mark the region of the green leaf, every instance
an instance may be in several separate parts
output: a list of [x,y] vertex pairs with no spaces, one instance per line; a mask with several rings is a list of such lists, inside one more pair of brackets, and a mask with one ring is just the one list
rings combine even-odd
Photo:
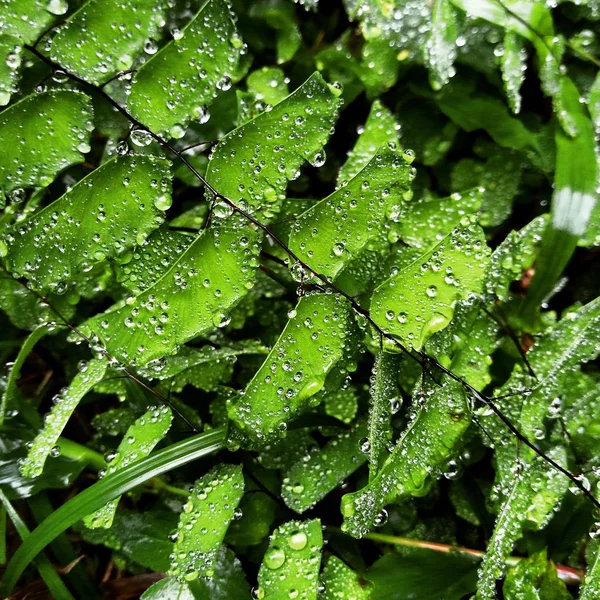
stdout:
[[296,254],[317,272],[333,280],[348,263],[367,247],[370,241],[382,235],[388,218],[397,219],[404,201],[410,197],[411,169],[399,153],[388,148],[382,148],[356,176],[329,196],[300,215],[294,223],[289,244]]
[[338,557],[331,555],[328,559],[321,575],[321,582],[325,587],[325,591],[319,595],[319,600],[334,600],[340,598],[348,598],[348,600],[369,600],[372,596],[372,587],[368,582],[364,581]]
[[249,12],[250,16],[259,19],[264,19],[268,26],[275,30],[277,39],[276,43],[277,63],[280,64],[290,61],[294,56],[302,44],[302,37],[297,23],[295,17],[295,12],[291,4],[282,0],[263,0],[252,5]]
[[520,89],[525,78],[527,55],[523,38],[511,31],[506,31],[504,38],[504,51],[502,55],[501,62],[502,75],[504,83],[505,92],[511,109],[514,114],[520,113],[522,100],[521,98]]
[[529,558],[519,561],[516,566],[509,570],[503,587],[504,597],[508,600],[519,600],[523,598],[557,600],[568,600],[572,598],[565,585],[558,577],[555,566],[547,560],[545,552],[538,552]]
[[175,353],[180,345],[201,334],[228,323],[228,313],[248,291],[253,285],[258,249],[255,235],[252,231],[245,232],[232,228],[221,227],[204,230],[187,249],[155,283],[137,296],[128,298],[105,313],[96,316],[85,323],[84,328],[94,333],[106,346],[110,354],[130,364],[144,366],[150,361]]
[[353,148],[348,154],[348,158],[340,170],[337,180],[339,186],[345,181],[349,181],[359,173],[371,160],[379,149],[390,144],[398,145],[398,135],[399,127],[393,115],[379,100],[375,100],[372,104],[367,120]]
[[595,557],[593,561],[589,566],[586,574],[585,581],[580,593],[579,600],[593,600],[600,596],[600,552],[597,548]]
[[449,235],[453,229],[463,223],[469,223],[471,215],[476,214],[482,203],[482,192],[478,189],[466,191],[462,193],[455,193],[446,198],[435,198],[407,204],[404,214],[399,219],[398,234],[403,242],[422,251],[429,250],[439,243],[441,235]]
[[248,77],[246,81],[248,90],[254,97],[257,101],[272,105],[276,104],[282,101],[289,95],[288,86],[288,80],[283,70],[278,68],[266,67],[260,69],[252,72]]
[[343,530],[355,537],[362,537],[373,527],[380,517],[382,509],[389,504],[411,496],[422,494],[429,478],[439,474],[444,462],[456,451],[457,446],[470,423],[470,416],[465,393],[461,386],[455,382],[449,381],[427,398],[424,405],[418,412],[416,417],[407,428],[377,475],[362,490],[343,496],[341,509],[344,516]]
[[205,475],[197,480],[180,516],[172,560],[169,573],[183,580],[192,581],[200,576],[210,578],[215,577],[215,565],[222,542],[244,492],[244,482],[241,466],[221,464],[215,467]]
[[[207,106],[216,96],[219,90],[224,92],[231,87],[233,80],[238,78],[238,63],[245,50],[244,44],[236,30],[232,10],[227,0],[208,0],[193,19],[183,29],[181,38],[173,40],[148,60],[135,74],[127,101],[128,108],[135,117],[155,133],[168,133],[169,137],[178,138],[183,137],[190,120],[207,120]],[[148,136],[142,132],[140,136],[141,143],[145,145]]]
[[285,473],[282,486],[281,495],[286,505],[298,512],[302,513],[310,508],[338,486],[367,460],[367,454],[360,447],[367,433],[366,421],[362,418],[352,429],[335,437],[322,448],[314,450],[299,460]]
[[17,92],[18,71],[22,61],[22,48],[17,39],[13,35],[0,34],[0,107],[9,103],[11,95]]
[[13,362],[6,382],[6,386],[2,394],[0,405],[0,425],[3,424],[8,411],[16,408],[16,401],[18,397],[18,392],[17,383],[21,375],[21,370],[25,361],[39,340],[49,333],[57,329],[53,326],[47,325],[41,325],[33,331],[24,342],[21,347],[17,356]]
[[454,8],[449,0],[433,0],[431,31],[425,43],[425,60],[428,68],[431,87],[435,90],[441,89],[455,73],[453,65],[457,54],[457,48],[458,28]]
[[[320,73],[314,73],[304,84],[270,111],[264,113],[225,136],[213,150],[206,177],[210,184],[221,194],[262,219],[272,219],[278,212],[285,195],[288,180],[296,178],[305,160],[320,166],[326,161],[323,147],[329,138],[337,115],[339,90],[326,84]],[[222,217],[229,215],[232,211],[225,206]]]
[[[52,597],[57,600],[74,600],[70,592],[60,578],[57,572],[45,555],[40,555],[34,561],[42,579],[44,580]],[[11,520],[21,539],[26,539],[30,534],[26,524],[21,518],[2,491],[0,489],[0,501],[7,512]]]
[[36,477],[42,474],[46,460],[51,453],[69,419],[81,400],[104,376],[107,366],[105,359],[94,359],[81,367],[66,390],[55,396],[53,406],[45,418],[43,428],[37,435],[28,453],[21,466],[21,473],[27,477]]
[[0,241],[8,247],[7,266],[15,276],[25,276],[34,289],[63,292],[67,285],[83,273],[88,272],[95,263],[117,256],[141,241],[164,220],[163,212],[171,205],[170,186],[170,175],[167,161],[147,155],[118,157],[106,163],[83,179],[60,198],[32,216],[5,232]]
[[0,34],[7,33],[25,43],[31,43],[35,41],[39,34],[48,28],[58,15],[64,14],[68,8],[67,3],[62,1],[48,2],[41,0],[2,0],[2,19],[0,23]]
[[271,536],[270,543],[262,562],[258,576],[258,588],[256,596],[258,599],[301,598],[305,600],[317,600],[322,541],[321,522],[317,519],[307,521],[292,521],[282,524]]
[[389,333],[398,337],[403,343],[411,346],[417,350],[421,349],[430,335],[446,327],[452,318],[455,301],[472,293],[480,293],[489,253],[482,230],[478,226],[457,227],[437,245],[410,265],[383,283],[374,291],[371,302],[371,317]]
[[96,84],[106,82],[119,72],[130,69],[136,56],[146,44],[147,48],[154,44],[152,38],[157,38],[164,23],[166,6],[164,0],[151,0],[140,3],[133,0],[88,0],[62,24],[52,39],[50,57],[64,69]]
[[456,553],[441,553],[428,550],[412,550],[407,554],[400,555],[388,554],[379,559],[370,569],[367,575],[373,586],[372,600],[413,600],[417,589],[419,600],[461,600],[476,591],[476,561],[471,557]]
[[329,294],[312,294],[302,298],[290,315],[290,320],[262,366],[240,395],[228,404],[228,413],[234,424],[254,442],[266,441],[270,438],[283,435],[290,420],[311,406],[311,400],[324,386],[326,376],[344,354],[344,349],[353,337],[353,316],[346,300],[337,295]]
[[375,477],[389,455],[389,447],[392,442],[392,415],[401,408],[402,399],[399,395],[397,383],[397,377],[400,364],[397,355],[379,351],[375,360],[371,377],[369,422],[368,420],[369,470],[369,481]]
[[[116,472],[129,464],[147,456],[166,435],[170,428],[173,417],[170,409],[166,406],[151,408],[132,425],[128,429],[116,452],[110,455],[111,460],[107,464],[105,475]],[[93,514],[87,516],[84,521],[89,528],[111,528],[120,498],[115,498]]]
[[235,557],[231,551],[222,545],[214,565],[215,575],[212,579],[200,579],[190,582],[178,580],[174,577],[167,577],[159,581],[146,590],[140,600],[247,600],[250,593],[241,564]]
[[584,236],[591,215],[597,200],[598,165],[595,152],[595,135],[593,126],[584,105],[580,102],[580,93],[570,79],[562,78],[562,88],[567,110],[577,125],[578,134],[575,138],[568,137],[561,128],[556,128],[555,135],[557,150],[555,179],[551,210],[551,220],[546,230],[537,263],[535,275],[527,294],[522,315],[525,321],[530,324],[534,321],[541,304],[551,291],[573,253],[580,238]]
[[38,526],[19,548],[10,561],[2,581],[1,592],[6,595],[10,594],[20,575],[38,553],[59,534],[88,514],[100,508],[109,501],[124,494],[146,481],[222,448],[225,440],[225,432],[221,429],[217,429],[193,436],[153,454],[146,458],[131,464],[121,470],[106,477],[88,488],[64,504]]
[[[83,160],[83,154],[89,152],[90,148],[88,144],[91,127],[91,103],[89,97],[79,92],[63,90],[55,90],[29,96],[0,113],[0,195],[15,196],[22,200],[24,188],[35,187],[44,187],[50,184],[58,172]],[[0,256],[5,254],[6,250],[0,244]]]

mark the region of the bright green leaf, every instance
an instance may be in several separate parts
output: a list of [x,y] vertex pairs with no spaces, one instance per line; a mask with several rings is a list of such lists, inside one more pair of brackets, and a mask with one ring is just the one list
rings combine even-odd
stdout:
[[332,554],[328,559],[321,575],[321,581],[326,590],[319,595],[319,600],[334,600],[338,599],[357,600],[367,600],[371,599],[372,587],[367,581],[361,581],[358,575],[341,560]]

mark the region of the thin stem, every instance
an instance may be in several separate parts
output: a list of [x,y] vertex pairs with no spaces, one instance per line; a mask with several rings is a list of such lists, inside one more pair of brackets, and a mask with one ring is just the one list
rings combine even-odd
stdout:
[[[284,250],[289,257],[314,277],[323,283],[325,287],[345,298],[356,313],[362,316],[375,332],[393,344],[402,352],[409,356],[423,367],[430,365],[436,367],[452,379],[458,382],[477,400],[491,409],[517,438],[548,463],[563,474],[600,510],[600,503],[578,478],[557,463],[530,441],[526,437],[501,411],[491,400],[469,384],[461,377],[445,367],[434,358],[421,351],[408,350],[394,335],[387,332],[374,321],[369,311],[356,302],[354,298],[324,275],[315,271],[305,262],[282,240],[252,214],[238,206],[234,201],[217,191],[197,170],[182,153],[161,136],[155,133],[133,116],[122,106],[101,88],[67,71],[33,47],[25,43],[24,47],[54,69],[60,70],[71,80],[87,88],[94,90],[137,128],[146,132],[154,139],[178,158],[203,185],[213,198],[212,206],[218,199],[227,204],[234,212],[239,214],[270,238],[276,244]],[[208,214],[205,227],[210,224],[211,210]],[[147,386],[138,380],[140,385]],[[503,6],[500,0],[496,1]]]

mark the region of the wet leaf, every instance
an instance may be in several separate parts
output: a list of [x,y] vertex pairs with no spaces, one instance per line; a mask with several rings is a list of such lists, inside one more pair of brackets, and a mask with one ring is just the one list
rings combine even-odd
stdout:
[[322,535],[320,521],[315,519],[310,521],[290,521],[280,526],[271,537],[269,546],[265,554],[259,571],[256,598],[266,600],[284,598],[297,598],[305,600],[317,600],[320,567],[321,559]]
[[372,587],[368,582],[363,580],[338,557],[331,555],[328,559],[321,575],[321,581],[326,590],[319,595],[319,600],[334,600],[338,598],[346,598],[349,600],[369,600],[371,597]]
[[215,467],[195,483],[189,498],[183,508],[178,525],[177,536],[173,550],[173,557],[169,573],[184,581],[192,581],[200,577],[211,578],[216,575],[215,566],[220,548],[230,522],[234,517],[234,512],[244,492],[244,483],[241,466],[223,464]]

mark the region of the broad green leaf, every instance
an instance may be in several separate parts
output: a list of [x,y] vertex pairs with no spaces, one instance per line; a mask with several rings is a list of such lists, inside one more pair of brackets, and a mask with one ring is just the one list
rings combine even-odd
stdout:
[[[230,523],[225,542],[229,545],[233,546],[236,551],[247,552],[250,547],[258,545],[265,541],[272,529],[272,525],[276,517],[278,508],[277,503],[271,498],[257,485],[250,479],[247,483],[246,493],[240,502],[238,515],[241,511],[241,516]],[[248,489],[251,485],[254,489]]]
[[[89,97],[79,92],[63,90],[57,90],[31,95],[3,111],[0,115],[0,195],[23,199],[24,188],[48,186],[57,174],[69,166],[82,161],[83,155],[91,150],[88,143],[92,127],[91,120],[91,103]],[[0,244],[0,256],[4,253]]]
[[477,161],[469,158],[458,161],[452,171],[452,188],[459,193],[468,188],[479,186],[482,190],[482,203],[478,218],[478,222],[484,227],[490,227],[499,225],[511,216],[514,201],[520,190],[523,177],[524,157],[521,152],[495,146],[485,162]]
[[284,330],[262,366],[240,395],[232,400],[228,407],[228,413],[234,424],[255,442],[262,441],[284,434],[288,422],[311,405],[311,399],[324,387],[326,375],[343,356],[345,347],[351,344],[353,329],[353,316],[346,300],[337,295],[329,294],[313,294],[301,298]]
[[578,135],[572,139],[557,127],[554,135],[557,147],[556,168],[551,210],[551,220],[545,233],[536,267],[536,271],[523,308],[523,318],[530,324],[535,320],[535,316],[546,296],[550,293],[575,249],[579,240],[585,234],[591,214],[597,201],[598,164],[595,152],[595,132],[585,107],[580,101],[580,93],[570,79],[562,78],[563,95],[567,103],[566,109],[577,124]]
[[337,180],[338,185],[342,185],[344,181],[349,181],[359,173],[371,160],[380,148],[390,144],[398,145],[398,133],[399,127],[393,115],[379,100],[374,100],[366,122],[353,148],[348,154],[348,158],[340,170]]
[[11,95],[18,91],[16,84],[18,77],[18,71],[22,61],[22,48],[17,39],[13,35],[0,34],[0,107],[9,103]]
[[[209,182],[218,192],[263,220],[273,218],[278,212],[286,191],[288,181],[298,177],[300,168],[306,160],[319,167],[326,161],[323,147],[329,138],[337,115],[339,90],[327,84],[319,73],[314,73],[304,84],[270,111],[264,113],[225,136],[213,150],[206,177]],[[224,216],[231,212],[226,207]]]
[[409,203],[406,207],[404,213],[399,219],[398,234],[403,242],[422,251],[428,250],[435,246],[440,240],[440,236],[451,234],[453,229],[463,223],[470,223],[470,215],[476,214],[482,203],[482,190],[476,189],[466,191],[462,193],[455,193],[446,198],[438,198]]
[[[128,108],[135,117],[155,133],[167,133],[170,137],[179,138],[183,136],[190,121],[195,120],[203,121],[207,119],[207,106],[216,96],[219,91],[227,91],[238,76],[238,61],[245,51],[245,46],[234,25],[234,16],[228,0],[208,0],[193,19],[181,30],[182,36],[170,42],[147,61],[135,74],[127,101]],[[139,138],[144,145],[151,140],[142,131]]]
[[228,323],[228,313],[253,285],[258,248],[255,234],[223,227],[206,229],[155,283],[137,296],[128,298],[105,313],[98,315],[87,321],[84,327],[96,335],[113,356],[132,364],[143,366],[150,361],[175,353],[180,345],[201,334]]
[[484,299],[487,305],[493,305],[496,300],[502,302],[506,301],[509,295],[509,289],[511,282],[520,278],[523,271],[531,267],[537,255],[547,221],[546,216],[540,216],[533,220],[519,231],[511,231],[499,246],[493,252],[490,261],[490,265],[485,276],[483,288]]
[[422,549],[403,549],[402,555],[390,553],[383,556],[372,565],[367,574],[368,579],[373,583],[373,592],[369,600],[415,600],[415,591],[418,590],[418,600],[462,600],[476,591],[476,558],[454,552],[443,553]]
[[290,61],[294,56],[302,44],[302,37],[295,16],[295,12],[290,3],[283,0],[263,0],[253,4],[250,9],[249,13],[251,17],[262,19],[272,28],[276,31],[276,41],[277,63],[280,64]]
[[323,541],[320,521],[316,519],[308,521],[291,521],[282,525],[272,534],[269,546],[264,556],[258,576],[258,585],[256,599],[275,600],[290,598],[301,598],[305,600],[317,600],[322,545]]
[[[509,485],[509,492],[496,521],[493,534],[479,570],[478,589],[477,598],[481,600],[496,600],[496,580],[501,578],[506,572],[506,562],[522,532],[522,528],[527,524],[533,529],[539,529],[547,524],[554,511],[558,508],[559,503],[568,486],[568,482],[563,474],[550,469],[540,457],[536,455],[531,464],[525,465]],[[560,463],[565,462],[564,451],[562,457],[552,456]]]
[[92,83],[99,84],[107,81],[119,72],[130,69],[136,56],[146,44],[148,51],[155,43],[152,38],[157,38],[164,23],[166,3],[162,0],[146,0],[139,2],[132,0],[88,0],[60,26],[52,40],[50,56],[52,60],[68,71],[75,74]]
[[594,600],[600,596],[600,551],[596,548],[596,555],[592,563],[588,567],[584,584],[580,592],[579,600]]
[[369,481],[375,477],[389,454],[389,447],[392,442],[392,416],[400,409],[402,401],[397,384],[397,377],[400,364],[397,355],[379,351],[375,359],[371,377],[370,404],[368,427]]
[[9,270],[17,276],[25,276],[34,289],[62,291],[76,278],[89,270],[95,263],[117,256],[141,241],[164,220],[163,212],[171,205],[169,163],[165,160],[146,155],[131,156],[127,155],[107,162],[83,179],[60,198],[32,216],[9,229],[0,240],[8,248],[6,260]]
[[334,600],[338,599],[357,600],[367,600],[371,599],[372,587],[367,581],[362,581],[356,573],[341,560],[337,556],[331,555],[328,559],[321,575],[321,581],[326,590],[319,595],[319,600]]
[[106,361],[102,359],[93,359],[81,367],[66,390],[57,395],[54,399],[54,404],[44,421],[44,426],[35,438],[27,456],[21,464],[21,473],[27,477],[36,477],[42,474],[46,460],[53,450],[66,424],[82,398],[103,378],[107,367]]
[[546,557],[545,552],[541,551],[526,559],[520,561],[508,571],[503,588],[505,600],[520,600],[527,597],[536,600],[548,599],[553,600],[568,600],[573,599],[565,585],[558,577],[556,568]]
[[411,496],[422,494],[428,479],[439,474],[443,465],[455,452],[460,441],[470,422],[469,410],[464,390],[459,384],[449,381],[429,396],[415,418],[407,428],[375,478],[359,491],[345,495],[342,499],[341,511],[344,517],[343,530],[355,537],[362,537],[376,524],[384,507],[389,504]]
[[169,557],[173,550],[173,542],[168,538],[177,527],[178,514],[161,506],[155,506],[148,510],[141,512],[121,508],[116,512],[110,529],[89,529],[81,524],[76,525],[76,529],[86,543],[93,544],[101,544],[116,551],[126,559],[153,571],[164,572],[168,570],[170,562]]
[[383,147],[356,176],[329,196],[306,211],[295,220],[289,244],[296,254],[317,272],[333,280],[348,263],[358,256],[371,240],[380,236],[385,229],[387,219],[397,220],[405,199],[410,198],[411,168],[397,151]]
[[459,298],[464,298],[470,293],[480,293],[489,253],[482,230],[476,226],[461,227],[457,228],[437,245],[410,265],[383,283],[374,291],[371,303],[371,317],[389,333],[400,338],[403,343],[419,350],[431,335],[447,326],[452,318],[454,305]]
[[[40,555],[34,561],[37,568],[53,599],[60,600],[75,600],[60,578],[57,572],[45,555]],[[26,539],[30,534],[28,527],[11,504],[1,489],[0,491],[0,502],[7,512],[13,525],[22,539]]]
[[367,460],[367,454],[362,447],[365,443],[367,432],[366,422],[363,418],[350,430],[335,437],[322,448],[317,449],[303,457],[297,462],[285,473],[281,493],[282,498],[287,505],[299,513],[306,511],[338,486]]
[[[166,435],[171,425],[173,417],[170,409],[166,406],[151,408],[130,427],[115,452],[111,454],[104,474],[110,474],[119,470],[131,463],[147,456]],[[116,512],[119,498],[115,498],[94,513],[86,517],[85,522],[88,527],[93,528],[101,527],[110,529]]]
[[1,0],[0,5],[0,11],[2,15],[0,22],[0,34],[7,33],[25,43],[31,43],[35,41],[39,34],[45,30],[59,16],[65,13],[69,7],[65,0]]
[[254,96],[257,101],[265,103],[267,105],[274,105],[282,101],[289,95],[288,86],[289,81],[286,76],[283,70],[278,68],[266,67],[260,69],[252,72],[247,78],[246,83],[249,91]]
[[0,426],[4,423],[7,412],[16,408],[16,400],[18,397],[17,383],[21,375],[21,370],[25,361],[39,340],[52,331],[56,330],[55,326],[45,325],[40,325],[26,339],[20,349],[18,354],[12,364],[4,391],[3,391],[0,403]]
[[132,250],[118,257],[115,267],[118,281],[134,294],[138,294],[156,283],[164,274],[175,263],[194,240],[193,236],[161,227],[148,236],[142,243]]
[[182,581],[174,577],[168,576],[148,588],[141,597],[141,600],[248,600],[250,592],[242,566],[231,550],[222,545],[217,555],[214,567],[215,575],[210,579],[199,579],[192,581]]
[[522,37],[510,30],[505,32],[504,41],[504,51],[502,55],[501,62],[502,75],[504,83],[505,92],[511,109],[514,114],[518,114],[521,109],[521,105],[522,101],[520,91],[521,86],[525,78],[527,52],[524,46],[524,41]]
[[222,464],[215,467],[196,482],[180,516],[177,533],[177,539],[174,544],[173,557],[169,573],[183,580],[191,581],[200,577],[212,578],[215,574],[215,563],[229,524],[234,517],[234,513],[244,493],[244,482],[241,466]]
[[425,43],[425,59],[429,72],[429,77],[432,88],[437,91],[448,82],[455,72],[453,64],[457,54],[457,48],[458,28],[454,8],[449,0],[433,0],[431,31]]
[[459,85],[451,84],[444,87],[441,93],[436,98],[437,104],[444,113],[461,128],[468,132],[485,129],[495,142],[504,147],[522,150],[531,149],[542,156],[543,152],[537,135],[525,126],[522,121],[512,116],[506,106],[496,97],[480,93],[476,93],[472,90],[461,89]]
[[19,548],[10,561],[1,584],[0,593],[9,595],[21,574],[37,554],[41,551],[61,533],[86,515],[100,508],[109,501],[124,494],[148,480],[223,448],[225,440],[225,431],[219,428],[205,433],[196,435],[174,444],[141,460],[131,464],[123,469],[104,478],[88,488],[64,504],[38,526]]

